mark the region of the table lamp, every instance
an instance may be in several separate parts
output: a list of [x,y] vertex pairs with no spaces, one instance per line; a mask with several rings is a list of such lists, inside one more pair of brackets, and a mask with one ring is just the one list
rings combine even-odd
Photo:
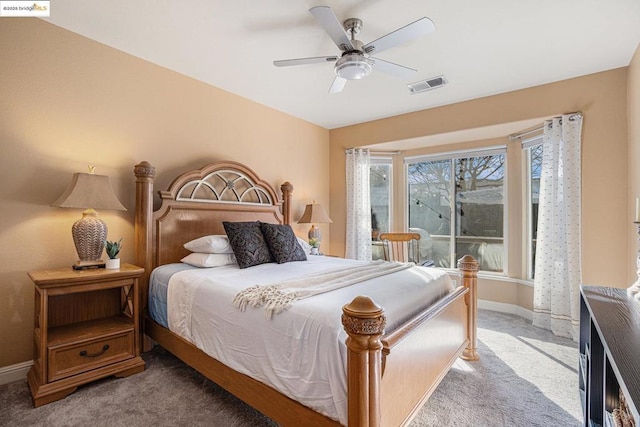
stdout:
[[321,234],[320,229],[315,225],[318,223],[332,223],[332,221],[321,204],[314,203],[306,205],[305,210],[302,216],[298,221],[298,223],[308,223],[312,224],[308,234],[309,242],[312,247],[317,249],[316,250],[311,253],[318,252],[318,254],[321,241]]
[[95,167],[89,166],[90,173],[74,173],[71,182],[65,191],[51,206],[60,207],[86,209],[82,214],[82,218],[75,222],[72,227],[72,234],[79,260],[73,265],[73,269],[102,268],[106,265],[101,258],[107,234],[107,225],[98,217],[95,209],[126,210],[115,194],[110,184],[108,176],[94,174]]

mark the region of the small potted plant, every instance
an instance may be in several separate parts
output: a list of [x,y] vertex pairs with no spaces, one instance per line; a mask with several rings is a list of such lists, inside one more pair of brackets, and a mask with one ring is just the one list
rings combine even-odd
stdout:
[[118,257],[121,247],[122,238],[116,242],[117,241],[105,241],[105,250],[109,258],[107,259],[105,267],[108,269],[120,269],[120,260]]
[[308,241],[312,248],[310,254],[315,255],[319,255],[319,252],[320,242],[318,238],[311,237],[313,238],[309,238],[309,241]]

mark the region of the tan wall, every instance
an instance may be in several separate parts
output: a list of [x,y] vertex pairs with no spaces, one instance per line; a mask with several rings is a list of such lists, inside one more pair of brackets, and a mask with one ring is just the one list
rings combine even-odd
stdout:
[[522,284],[499,280],[495,280],[488,278],[479,278],[478,295],[478,299],[481,300],[514,305],[532,311],[533,309],[533,286],[524,285]]
[[628,215],[626,223],[628,224],[628,237],[629,247],[627,259],[628,261],[628,278],[627,283],[631,284],[637,279],[636,272],[636,260],[638,252],[638,231],[637,227],[631,223],[635,220],[635,201],[636,197],[640,197],[640,43],[628,68],[628,125],[629,133],[628,137],[629,157],[629,170],[628,188],[629,192],[628,199]]
[[[628,262],[627,165],[627,68],[622,68],[545,85],[337,129],[331,130],[331,216],[334,221],[331,228],[332,236],[331,253],[344,254],[345,193],[343,184],[345,179],[344,148],[356,147],[485,127],[578,111],[584,114],[582,138],[582,237],[583,277],[584,283],[626,287]],[[518,239],[521,212],[509,202],[509,253],[511,274],[521,278],[524,270],[514,263],[521,258]],[[481,279],[479,294],[496,301],[531,307],[530,291],[524,285],[512,293],[494,292],[493,282]],[[449,151],[459,147],[449,145],[425,150],[430,152]],[[479,141],[462,145],[466,147],[489,145],[496,141]],[[519,190],[510,178],[509,197],[518,197],[512,193]],[[509,152],[509,162],[518,157]],[[509,144],[505,137],[502,143]]]
[[[247,164],[275,187],[287,179],[294,184],[294,219],[301,215],[305,204],[315,199],[329,208],[329,179],[326,174],[311,174],[300,158],[313,158],[316,170],[329,170],[329,131],[141,60],[36,19],[11,18],[3,21],[0,30],[0,174],[2,185],[0,189],[0,245],[3,249],[0,270],[0,367],[32,359],[33,307],[33,286],[26,275],[28,270],[69,266],[77,259],[70,232],[71,224],[81,216],[80,210],[53,208],[49,206],[65,189],[74,171],[85,171],[88,164],[97,165],[97,173],[109,175],[116,194],[127,208],[127,212],[99,212],[108,225],[110,239],[124,237],[122,258],[126,263],[133,260],[133,222],[134,194],[133,165],[142,160],[148,160],[157,167],[159,186],[164,189],[177,173],[216,160],[235,160]],[[305,235],[309,225],[294,225],[297,234]],[[329,241],[329,227],[325,231],[325,242]]]

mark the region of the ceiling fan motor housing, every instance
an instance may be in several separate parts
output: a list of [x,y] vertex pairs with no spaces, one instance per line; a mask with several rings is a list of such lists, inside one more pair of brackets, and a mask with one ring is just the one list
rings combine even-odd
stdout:
[[363,44],[360,40],[352,39],[351,41],[353,48],[345,51],[337,61],[334,68],[336,75],[347,80],[359,80],[369,75],[372,70],[372,62],[367,59],[364,55]]

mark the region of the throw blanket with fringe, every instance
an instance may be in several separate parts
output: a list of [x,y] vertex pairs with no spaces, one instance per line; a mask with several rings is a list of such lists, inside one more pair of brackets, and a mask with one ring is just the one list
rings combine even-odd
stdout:
[[309,297],[362,282],[366,280],[386,275],[413,267],[414,263],[403,263],[379,261],[375,261],[365,265],[330,271],[268,285],[256,285],[240,291],[235,297],[233,303],[236,308],[245,311],[247,306],[254,307],[265,306],[265,315],[267,319],[291,307],[293,303],[301,299]]

